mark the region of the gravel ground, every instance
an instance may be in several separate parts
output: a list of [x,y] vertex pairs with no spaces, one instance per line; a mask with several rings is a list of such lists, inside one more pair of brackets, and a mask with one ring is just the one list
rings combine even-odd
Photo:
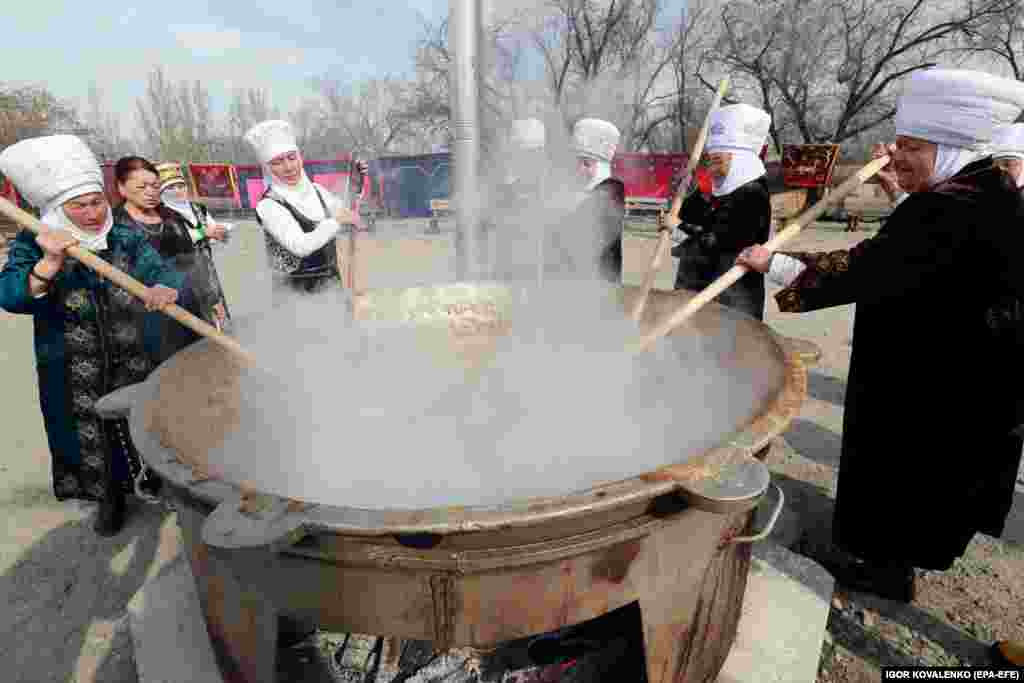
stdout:
[[[54,502],[49,487],[48,454],[39,409],[31,347],[31,320],[0,312],[0,369],[4,387],[0,429],[6,453],[0,466],[0,597],[4,606],[0,621],[0,660],[6,664],[3,681],[22,682],[120,683],[137,681],[125,609],[133,594],[178,554],[180,542],[172,514],[158,506],[137,506],[125,531],[113,539],[99,539],[91,532],[92,506]],[[829,622],[829,638],[824,647],[819,682],[878,681],[878,667],[891,662],[980,662],[988,643],[996,637],[1024,638],[1020,595],[1024,595],[1024,551],[981,536],[952,571],[923,577],[917,603],[902,607],[837,589]],[[839,445],[853,306],[795,316],[781,315],[769,300],[766,321],[781,333],[819,343],[824,357],[810,374],[810,398],[770,460],[777,478],[787,483],[787,496],[809,522],[798,547],[810,555],[827,542]],[[366,247],[369,286],[405,286],[437,280],[449,272],[453,262],[451,225],[442,225],[442,235],[425,235],[426,220],[381,223],[373,244]],[[262,241],[254,223],[239,224],[234,243],[218,250],[218,264],[235,316],[262,309],[267,293]],[[801,235],[792,247],[811,250],[848,247],[867,233],[845,234],[836,225],[820,224]],[[630,235],[626,241],[626,282],[637,284],[654,242]],[[669,288],[674,278],[675,263],[667,263],[655,286]],[[394,251],[397,238],[415,237],[410,251]],[[299,648],[289,665],[301,670],[299,658],[312,654]]]

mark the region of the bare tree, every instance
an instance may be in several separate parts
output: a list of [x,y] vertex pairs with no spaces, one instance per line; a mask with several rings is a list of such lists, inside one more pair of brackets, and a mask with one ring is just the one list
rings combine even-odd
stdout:
[[336,151],[340,149],[358,150],[363,155],[379,156],[401,150],[403,145],[414,137],[409,115],[411,83],[391,78],[379,78],[352,85],[327,77],[321,77],[314,81],[320,95],[322,118],[319,128],[319,137]]
[[227,115],[227,160],[236,163],[255,163],[255,154],[244,139],[244,135],[251,127],[264,120],[281,118],[281,111],[272,105],[267,90],[251,88],[247,89],[235,89]]
[[721,9],[722,35],[717,46],[717,57],[725,67],[744,77],[746,86],[773,117],[772,136],[777,146],[785,139],[798,139],[804,142],[840,142],[856,137],[891,119],[895,112],[894,86],[906,75],[962,53],[962,42],[1016,0],[971,0],[961,3],[948,3],[941,0],[784,0],[772,4],[731,0]]
[[406,113],[409,120],[416,121],[424,134],[441,136],[448,141],[451,137],[450,121],[451,115],[450,101],[451,87],[450,71],[451,65],[451,56],[448,46],[448,20],[433,24],[421,17],[422,35],[416,46],[414,55],[415,77]]
[[1015,80],[1024,80],[1024,3],[1020,0],[1012,0],[1007,2],[1001,12],[991,17],[989,21],[982,23],[971,36],[970,46],[978,52],[994,57],[1008,67]]
[[681,14],[679,21],[662,40],[662,45],[657,46],[644,61],[650,65],[645,86],[634,100],[634,111],[630,129],[630,148],[639,151],[645,149],[652,151],[688,150],[692,128],[701,124],[705,107],[701,106],[710,99],[705,89],[698,82],[696,87],[689,87],[708,55],[712,25],[709,5],[701,0],[691,0]]
[[328,138],[328,134],[325,129],[326,121],[323,103],[319,98],[306,98],[290,113],[288,118],[294,127],[298,144],[306,157],[312,159],[325,157],[333,153],[338,148]]
[[[422,18],[423,32],[414,52],[415,79],[406,102],[405,118],[413,123],[421,140],[452,140],[450,99],[452,91],[451,75],[452,57],[448,43],[448,20],[432,23]],[[482,47],[484,53],[480,55],[483,66],[480,87],[481,116],[483,125],[482,135],[485,146],[492,141],[513,107],[509,92],[501,86],[502,74],[515,69],[516,57],[502,41],[507,22],[503,21],[486,27],[487,32]]]
[[79,133],[80,123],[74,107],[56,97],[45,87],[36,85],[15,85],[0,83],[0,149],[23,139],[61,132],[72,131]]
[[170,159],[177,150],[178,118],[174,85],[166,78],[162,69],[158,68],[149,74],[145,97],[137,101],[137,113],[142,135],[141,146],[151,155],[155,153],[159,158]]
[[[529,22],[534,43],[544,61],[554,103],[565,110],[570,120],[585,111],[620,120],[632,106],[631,98],[609,86],[628,75],[630,84],[637,79],[636,68],[645,58],[649,58],[655,33],[655,23],[661,7],[661,0],[548,0],[541,13],[520,18],[520,22]],[[594,108],[607,110],[596,112]]]
[[230,150],[224,140],[216,135],[211,109],[209,92],[199,81],[174,83],[165,76],[162,69],[157,68],[150,74],[147,85],[146,95],[137,102],[137,113],[144,138],[141,145],[149,155],[158,160],[191,161],[206,161],[221,160]]
[[122,136],[120,117],[107,107],[104,93],[97,83],[92,82],[87,93],[86,107],[82,117],[82,123],[89,131],[87,137],[93,151],[102,162],[113,160],[130,152],[132,144]]

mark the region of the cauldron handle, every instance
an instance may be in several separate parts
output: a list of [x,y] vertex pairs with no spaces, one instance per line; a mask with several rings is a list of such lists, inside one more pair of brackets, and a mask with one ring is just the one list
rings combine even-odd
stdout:
[[276,548],[292,544],[289,539],[304,526],[305,516],[292,510],[293,502],[274,496],[262,496],[259,503],[243,511],[244,503],[242,496],[234,496],[220,503],[209,515],[203,523],[201,531],[203,542],[210,546],[227,549],[267,547]]
[[778,496],[778,500],[774,509],[767,523],[762,531],[756,534],[748,536],[736,537],[729,540],[729,543],[735,544],[744,543],[753,543],[767,538],[773,530],[783,508],[785,499],[783,492],[779,486],[773,483],[772,486],[777,492]]
[[146,381],[122,387],[99,398],[94,405],[95,412],[103,419],[111,419],[128,418],[132,408],[146,398],[149,390]]

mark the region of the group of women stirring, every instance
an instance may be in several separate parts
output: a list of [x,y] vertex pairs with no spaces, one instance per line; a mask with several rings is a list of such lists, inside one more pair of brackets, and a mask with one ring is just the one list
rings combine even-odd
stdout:
[[[69,134],[28,139],[7,147],[0,155],[0,172],[13,182],[27,202],[38,209],[47,230],[37,235],[25,229],[12,242],[0,278],[0,310],[34,317],[34,342],[41,408],[50,451],[53,493],[57,499],[99,502],[94,528],[99,535],[114,536],[124,527],[127,495],[153,496],[161,485],[135,451],[124,419],[104,419],[94,407],[106,393],[144,380],[156,366],[199,338],[194,332],[160,312],[174,303],[221,330],[230,327],[230,312],[213,257],[213,245],[229,241],[230,226],[214,220],[205,207],[191,199],[179,163],[155,164],[139,156],[122,157],[115,165],[116,188],[123,200],[116,208],[109,204],[99,163],[83,141]],[[88,250],[147,286],[141,301],[65,254],[72,245]],[[285,191],[305,179],[305,173],[277,176],[273,165],[267,165],[269,182]]]

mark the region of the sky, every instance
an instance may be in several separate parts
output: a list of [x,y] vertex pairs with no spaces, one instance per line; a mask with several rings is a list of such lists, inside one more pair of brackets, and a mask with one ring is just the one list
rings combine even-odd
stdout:
[[[272,103],[287,112],[312,93],[309,78],[325,74],[352,82],[371,77],[412,75],[414,42],[422,35],[424,18],[435,23],[448,15],[448,0],[406,0],[402,2],[362,0],[223,0],[217,2],[174,0],[166,3],[99,0],[95,2],[44,0],[6,1],[3,13],[4,37],[0,44],[0,81],[43,84],[54,94],[84,107],[90,83],[95,81],[104,93],[106,108],[119,114],[125,127],[134,128],[136,100],[144,94],[148,74],[159,65],[172,81],[201,79],[211,93],[215,111],[223,111],[234,88],[259,87],[269,90]],[[536,4],[542,0],[487,0],[506,8]],[[668,0],[668,4],[682,7],[685,0]]]
[[172,80],[199,79],[207,85],[218,109],[226,106],[226,96],[233,88],[262,87],[270,89],[273,103],[287,111],[304,96],[312,94],[308,82],[311,77],[328,73],[337,78],[354,81],[373,76],[411,74],[413,45],[422,32],[421,16],[434,21],[446,17],[448,0],[407,0],[401,3],[356,2],[352,0],[223,0],[213,3],[196,0],[174,0],[165,3],[99,0],[95,2],[37,0],[3,3],[4,40],[0,41],[0,81],[45,84],[56,96],[84,103],[90,82],[96,81],[106,95],[107,107],[134,119],[135,101],[144,93],[147,75],[159,65]]

